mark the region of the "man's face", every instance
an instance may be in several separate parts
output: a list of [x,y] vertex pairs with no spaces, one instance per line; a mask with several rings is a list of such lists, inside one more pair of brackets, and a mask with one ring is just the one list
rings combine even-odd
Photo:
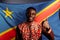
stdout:
[[36,16],[36,11],[32,9],[31,8],[28,14],[28,18],[30,22],[33,21]]

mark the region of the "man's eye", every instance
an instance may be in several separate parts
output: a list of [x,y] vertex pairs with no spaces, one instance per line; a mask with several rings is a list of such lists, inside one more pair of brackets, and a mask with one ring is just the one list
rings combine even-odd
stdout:
[[35,13],[32,13],[32,15],[35,15]]

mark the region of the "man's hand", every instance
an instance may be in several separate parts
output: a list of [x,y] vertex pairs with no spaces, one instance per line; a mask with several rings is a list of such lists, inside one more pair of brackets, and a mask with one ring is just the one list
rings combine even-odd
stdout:
[[45,20],[42,25],[49,34],[51,31],[50,25],[49,24],[47,20]]
[[52,29],[51,29],[47,20],[45,20],[44,22],[43,20],[42,27],[42,33],[50,40],[54,40],[54,35]]

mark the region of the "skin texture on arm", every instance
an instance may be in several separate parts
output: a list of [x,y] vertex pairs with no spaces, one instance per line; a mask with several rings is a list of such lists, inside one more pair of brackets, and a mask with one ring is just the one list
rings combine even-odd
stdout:
[[16,29],[16,39],[14,40],[23,40],[22,35],[20,32],[20,27],[18,27],[22,25],[20,24],[19,24]]
[[48,21],[46,20],[42,22],[42,33],[50,40],[54,40],[54,34],[52,30],[49,25]]

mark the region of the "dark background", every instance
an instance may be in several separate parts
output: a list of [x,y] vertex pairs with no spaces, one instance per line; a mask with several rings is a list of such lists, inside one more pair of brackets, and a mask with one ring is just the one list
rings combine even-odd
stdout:
[[0,0],[0,2],[9,3],[19,3],[21,4],[24,3],[22,4],[27,3],[36,3],[41,2],[50,1],[52,0]]

